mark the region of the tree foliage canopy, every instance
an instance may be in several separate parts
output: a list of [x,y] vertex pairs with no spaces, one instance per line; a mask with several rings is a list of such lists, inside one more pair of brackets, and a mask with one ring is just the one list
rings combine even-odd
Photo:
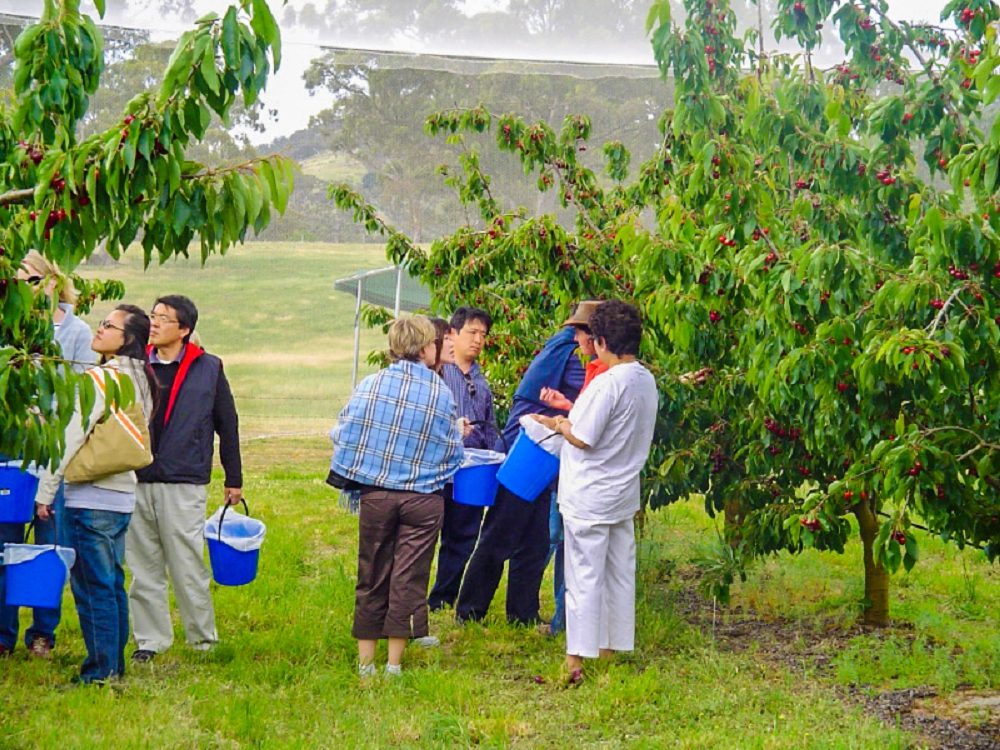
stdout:
[[[331,194],[371,230],[388,235],[390,256],[409,263],[434,290],[439,309],[472,302],[488,308],[497,322],[486,358],[490,380],[509,394],[539,344],[578,299],[619,297],[638,303],[648,322],[642,357],[658,376],[662,403],[653,454],[645,477],[645,498],[654,508],[691,493],[703,493],[709,513],[726,510],[741,548],[751,556],[810,547],[842,551],[851,529],[845,516],[856,515],[866,547],[867,613],[876,622],[887,618],[884,573],[917,562],[916,521],[959,544],[983,544],[992,559],[1000,550],[1000,510],[997,493],[1000,464],[1000,204],[1000,123],[983,117],[1000,92],[997,5],[989,0],[951,0],[941,15],[955,27],[894,22],[883,0],[778,0],[771,31],[798,44],[796,56],[767,53],[761,28],[740,36],[729,0],[687,0],[685,22],[673,23],[669,1],[656,2],[647,22],[661,72],[673,80],[674,102],[660,117],[661,142],[654,158],[635,166],[621,143],[604,143],[604,174],[586,169],[578,156],[589,146],[590,122],[584,115],[567,117],[560,128],[478,108],[442,111],[428,118],[427,131],[461,147],[470,133],[491,131],[499,150],[510,155],[576,214],[572,226],[496,200],[477,152],[464,149],[447,180],[479,217],[423,251],[386,224],[377,211],[344,186]],[[820,71],[812,56],[832,30],[847,52],[841,64]],[[705,387],[683,385],[676,375],[707,366],[715,373]]]
[[[214,114],[226,123],[238,101],[252,108],[272,69],[280,65],[280,36],[265,0],[244,0],[221,15],[211,13],[182,35],[167,63],[160,88],[134,97],[112,125],[81,139],[79,129],[104,70],[102,38],[92,19],[80,13],[78,0],[46,0],[40,21],[25,28],[16,39],[13,100],[0,104],[0,394],[5,408],[0,415],[0,452],[46,463],[60,455],[64,428],[72,413],[77,386],[85,408],[93,388],[62,367],[53,337],[52,304],[38,287],[15,278],[23,257],[33,247],[70,272],[102,242],[115,258],[139,237],[146,263],[185,254],[196,239],[203,259],[244,240],[249,228],[259,232],[269,223],[272,209],[284,211],[292,185],[293,165],[274,156],[220,169],[188,159],[188,149],[204,137]],[[82,284],[85,305],[97,296],[121,297],[120,283]]]

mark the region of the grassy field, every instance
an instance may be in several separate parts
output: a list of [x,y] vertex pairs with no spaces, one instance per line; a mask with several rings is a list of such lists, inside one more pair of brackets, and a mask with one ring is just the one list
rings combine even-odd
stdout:
[[[223,644],[206,656],[179,645],[150,665],[132,666],[126,680],[112,689],[66,688],[85,653],[74,614],[66,614],[54,662],[34,663],[20,650],[0,669],[0,748],[705,748],[900,748],[921,746],[913,736],[866,714],[861,705],[842,700],[848,685],[873,694],[907,684],[934,685],[945,698],[963,684],[984,690],[999,679],[996,610],[1000,590],[981,558],[927,542],[924,561],[911,576],[897,578],[894,613],[911,624],[888,634],[864,634],[853,628],[859,590],[859,550],[855,544],[843,558],[814,554],[771,562],[748,583],[736,588],[733,607],[697,621],[713,609],[694,594],[690,556],[713,529],[695,501],[651,514],[640,549],[638,651],[620,661],[590,665],[582,688],[567,691],[558,685],[563,643],[491,618],[485,626],[458,627],[447,614],[434,615],[431,628],[444,641],[438,650],[408,649],[403,679],[362,684],[355,676],[355,645],[350,637],[357,520],[340,509],[322,479],[329,455],[325,439],[286,438],[254,442],[246,447],[247,492],[253,512],[269,525],[258,581],[246,587],[214,589]],[[753,632],[737,644],[723,636],[751,609],[756,612]],[[785,629],[785,651],[777,655],[765,645],[777,622]],[[818,667],[816,632],[840,636],[820,648],[830,666]],[[543,610],[551,612],[550,586],[545,582]],[[502,595],[493,608],[502,613]]]
[[[617,661],[589,664],[584,685],[572,691],[559,686],[564,643],[504,623],[502,590],[485,625],[457,626],[448,613],[432,615],[432,631],[443,640],[440,649],[408,649],[401,680],[360,683],[355,672],[356,646],[350,635],[356,555],[356,519],[338,507],[336,494],[323,483],[329,460],[328,430],[349,390],[352,301],[332,289],[333,278],[385,264],[380,249],[370,246],[256,244],[200,268],[196,262],[177,262],[145,273],[133,262],[85,273],[125,279],[130,300],[147,307],[157,294],[180,291],[192,297],[202,309],[205,346],[223,356],[236,393],[244,427],[246,489],[251,511],[269,525],[258,580],[248,587],[213,587],[222,644],[209,655],[188,650],[177,622],[177,646],[148,665],[131,665],[125,681],[106,690],[68,687],[85,653],[69,591],[54,661],[31,662],[22,648],[0,664],[0,750],[96,748],[394,748],[606,748],[895,750],[928,747],[985,747],[997,736],[1000,677],[1000,584],[982,554],[921,538],[921,561],[911,573],[893,578],[892,629],[870,633],[857,626],[862,587],[861,547],[854,539],[843,556],[816,553],[770,558],[757,568],[748,582],[734,586],[732,605],[725,609],[699,595],[693,558],[717,530],[694,498],[649,514],[639,549],[638,651]],[[543,586],[543,614],[552,613],[551,583]],[[368,333],[364,347],[381,346],[381,335]],[[209,497],[222,497],[218,471]],[[983,744],[956,740],[984,736]]]
[[[381,245],[306,243],[253,243],[233,250],[225,257],[212,256],[203,268],[197,259],[179,259],[142,271],[141,253],[126,253],[123,263],[108,267],[82,267],[79,272],[86,278],[115,278],[124,281],[127,290],[125,300],[149,311],[156,297],[176,292],[189,296],[199,308],[198,331],[207,350],[222,357],[237,401],[244,437],[297,433],[318,433],[328,430],[350,393],[355,301],[350,295],[334,291],[334,280],[387,265]],[[364,329],[361,339],[362,367],[368,350],[385,347],[381,332]],[[99,304],[85,319],[94,327],[114,304]]]
[[335,152],[324,152],[303,161],[300,166],[303,172],[326,182],[346,182],[358,185],[366,172],[365,167],[346,154]]

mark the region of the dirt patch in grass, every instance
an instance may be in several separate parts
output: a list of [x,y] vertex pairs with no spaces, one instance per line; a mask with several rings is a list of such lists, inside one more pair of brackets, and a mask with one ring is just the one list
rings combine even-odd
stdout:
[[[841,621],[826,621],[817,617],[807,621],[767,615],[737,606],[721,610],[696,591],[697,572],[691,570],[678,570],[674,579],[676,586],[673,597],[677,614],[714,640],[720,650],[750,654],[762,664],[772,668],[812,674],[821,679],[832,678],[834,657],[848,649],[853,638],[861,635],[879,633],[905,640],[914,640],[916,635],[908,623],[899,623],[888,629],[873,631],[860,625],[845,626]],[[866,686],[850,685],[838,689],[844,701],[861,709],[890,726],[899,728],[918,737],[916,746],[945,750],[1000,750],[1000,693],[961,689],[942,695],[932,686],[877,692]]]

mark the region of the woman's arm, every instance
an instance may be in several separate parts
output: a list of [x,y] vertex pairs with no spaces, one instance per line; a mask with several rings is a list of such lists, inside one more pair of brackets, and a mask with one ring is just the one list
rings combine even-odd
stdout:
[[[66,467],[85,442],[86,438],[103,416],[105,407],[104,395],[100,388],[95,387],[94,404],[87,427],[84,429],[80,399],[76,397],[76,407],[66,429],[65,438],[65,449],[58,466],[54,471],[46,468],[42,469],[39,476],[39,485],[36,497],[36,506],[39,512],[39,517],[45,520],[48,516],[47,506],[51,505],[62,481]],[[40,506],[46,506],[44,512]]]
[[588,444],[576,438],[572,433],[572,424],[566,417],[548,417],[537,414],[531,415],[533,419],[561,435],[573,446],[583,450],[591,448]]

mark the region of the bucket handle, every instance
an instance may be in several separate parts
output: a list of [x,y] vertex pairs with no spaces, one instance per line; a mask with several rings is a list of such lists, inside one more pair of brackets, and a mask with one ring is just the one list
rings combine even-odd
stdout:
[[497,434],[504,448],[504,453],[509,452],[509,447],[502,431],[501,431],[494,420],[484,419],[472,421],[469,423],[474,426],[482,426],[480,425],[492,426]]
[[[217,533],[217,538],[221,543],[221,531],[226,513],[231,506],[228,503],[224,505],[218,526]],[[249,510],[245,498],[241,498],[240,502],[242,503],[246,514],[249,518]]]
[[[28,544],[28,539],[36,530],[35,517],[33,516],[31,521],[29,522],[24,534],[24,543]],[[52,517],[51,521],[54,525],[55,533],[55,540],[52,546],[53,550],[57,550],[59,539],[59,525],[56,521],[54,511],[52,511]],[[36,544],[37,542],[37,534],[36,536]]]

